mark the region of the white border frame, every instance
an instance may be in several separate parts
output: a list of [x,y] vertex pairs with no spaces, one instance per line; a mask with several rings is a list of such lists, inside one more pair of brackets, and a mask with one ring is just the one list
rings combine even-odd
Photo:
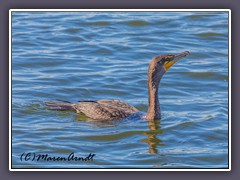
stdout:
[[[231,171],[231,10],[229,9],[10,9],[9,12],[9,170],[12,171]],[[182,12],[194,12],[192,11],[201,12],[211,11],[220,12],[228,12],[229,31],[228,52],[229,52],[228,57],[228,69],[229,81],[228,85],[229,89],[228,100],[228,123],[229,121],[228,128],[229,133],[228,135],[229,139],[228,143],[229,155],[228,160],[229,164],[228,165],[229,169],[171,169],[150,169],[145,168],[137,169],[100,169],[80,169],[82,168],[76,169],[38,169],[20,169],[12,168],[12,131],[12,80],[11,82],[12,76],[12,43],[11,45],[12,39],[12,12],[26,12],[24,11],[33,12],[37,11],[48,12],[65,12],[69,11],[76,12],[104,12],[102,11],[111,12],[125,12],[123,11],[130,12],[147,12],[145,11],[154,12],[158,11],[167,12],[172,11],[177,12],[175,11]]]

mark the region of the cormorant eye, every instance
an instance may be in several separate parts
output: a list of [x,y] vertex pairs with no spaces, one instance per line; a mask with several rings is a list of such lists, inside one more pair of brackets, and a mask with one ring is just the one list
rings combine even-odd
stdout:
[[166,56],[165,59],[164,57],[165,61],[170,61],[170,59],[174,56],[171,55]]
[[171,60],[167,57],[163,58],[166,60],[164,61],[168,61]]

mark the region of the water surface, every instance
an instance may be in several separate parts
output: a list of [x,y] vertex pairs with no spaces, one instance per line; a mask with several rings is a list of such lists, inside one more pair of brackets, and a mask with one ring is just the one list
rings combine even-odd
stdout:
[[[224,12],[13,12],[12,17],[12,168],[18,168],[228,168],[228,14]],[[50,111],[44,106],[43,101],[59,99],[70,101],[106,99],[105,98],[125,101],[137,107],[142,112],[122,120],[108,121],[88,121],[84,117],[71,112]],[[161,82],[159,93],[162,115],[162,119],[151,123],[140,117],[147,112],[148,99],[147,84],[147,77],[148,63],[154,56],[165,53],[178,53],[186,50],[190,51],[191,55],[175,64],[164,76]],[[28,152],[53,156],[66,156],[72,152],[79,156],[87,156],[90,152],[95,154],[93,160],[85,162],[48,161],[21,161],[21,155]]]

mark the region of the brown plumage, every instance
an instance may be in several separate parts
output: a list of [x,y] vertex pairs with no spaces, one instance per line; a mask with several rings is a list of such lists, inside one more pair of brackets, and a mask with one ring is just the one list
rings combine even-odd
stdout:
[[[123,102],[119,100],[108,100],[102,99],[104,100],[92,101],[81,101],[77,103],[72,103],[64,101],[60,102],[50,102],[48,101],[44,103],[51,108],[49,109],[58,110],[73,110],[78,113],[82,113],[91,119],[100,120],[112,120],[125,118],[134,113],[138,112],[139,110],[132,106],[127,103]],[[186,51],[175,55],[169,54],[156,56],[149,64],[148,75],[148,95],[149,93],[148,100],[149,104],[146,119],[150,120],[161,119],[160,105],[158,95],[158,90],[160,81],[165,72],[175,63],[179,60],[189,55],[189,51]]]

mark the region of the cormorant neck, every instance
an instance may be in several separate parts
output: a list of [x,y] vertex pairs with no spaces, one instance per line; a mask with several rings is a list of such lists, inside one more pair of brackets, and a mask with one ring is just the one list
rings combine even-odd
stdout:
[[161,79],[163,75],[166,71],[162,68],[161,70],[156,70],[155,68],[153,71],[149,65],[148,80],[148,103],[149,103],[148,107],[148,111],[146,117],[149,121],[154,120],[162,118],[161,117],[160,105],[158,95],[159,84]]

